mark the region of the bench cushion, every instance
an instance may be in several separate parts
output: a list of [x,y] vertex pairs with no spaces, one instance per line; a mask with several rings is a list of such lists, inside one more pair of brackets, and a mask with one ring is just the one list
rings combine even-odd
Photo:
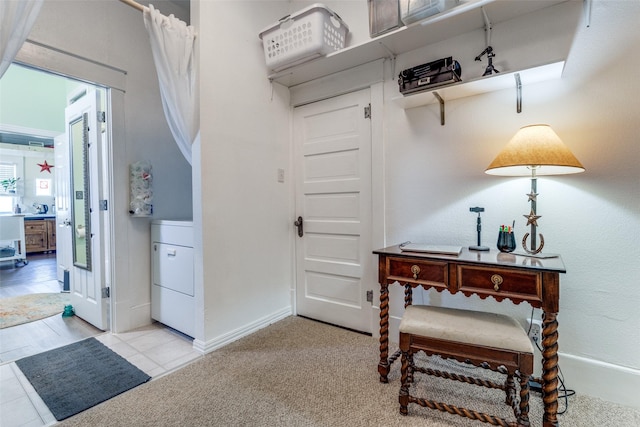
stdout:
[[406,308],[400,324],[400,332],[444,340],[504,349],[527,353],[533,353],[533,346],[525,331],[517,320],[505,315],[467,310],[419,305],[411,305]]

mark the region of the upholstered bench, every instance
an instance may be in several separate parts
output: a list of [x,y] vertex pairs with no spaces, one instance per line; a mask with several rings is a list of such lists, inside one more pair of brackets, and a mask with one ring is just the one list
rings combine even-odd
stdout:
[[[400,413],[407,416],[409,403],[415,403],[421,406],[497,425],[529,426],[529,389],[528,382],[533,370],[533,347],[525,331],[515,319],[504,315],[456,309],[418,305],[411,305],[406,308],[400,324],[401,378],[401,386],[399,395]],[[420,373],[480,386],[504,390],[506,395],[505,403],[512,407],[516,421],[509,421],[500,417],[412,395],[409,390],[415,393],[414,377],[415,373]],[[445,359],[454,359],[460,362],[482,367],[505,374],[506,378],[503,385],[493,381],[420,367],[414,363],[414,354],[420,350],[430,356],[438,355]],[[519,399],[517,399],[514,377],[518,377],[520,389]]]

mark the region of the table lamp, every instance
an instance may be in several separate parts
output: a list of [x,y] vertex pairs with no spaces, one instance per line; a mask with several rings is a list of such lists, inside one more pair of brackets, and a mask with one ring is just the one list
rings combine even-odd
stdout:
[[[531,191],[528,195],[528,200],[531,204],[531,209],[529,215],[522,215],[528,220],[526,225],[531,227],[530,233],[526,233],[522,240],[523,249],[528,253],[533,255],[541,252],[544,245],[544,237],[539,233],[540,245],[538,246],[536,240],[536,233],[537,221],[541,216],[536,214],[537,202],[537,176],[579,173],[585,170],[583,166],[565,145],[549,125],[543,124],[524,126],[517,132],[487,168],[485,173],[500,176],[531,176]],[[531,235],[530,248],[528,248],[526,242]]]

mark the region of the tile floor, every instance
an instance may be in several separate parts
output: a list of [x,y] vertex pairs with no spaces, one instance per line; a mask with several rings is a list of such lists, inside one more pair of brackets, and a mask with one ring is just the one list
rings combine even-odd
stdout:
[[83,339],[105,333],[76,316],[63,318],[60,314],[43,319],[7,328],[0,329],[0,364],[9,362],[79,341]]
[[[158,323],[126,333],[116,334],[101,331],[76,316],[64,318],[60,314],[48,318],[0,330],[0,427],[37,426],[54,425],[56,420],[17,366],[15,360],[73,343],[90,337],[94,337],[155,379],[202,357],[200,353],[193,349],[191,339]],[[30,254],[28,266],[16,268],[12,263],[0,263],[0,305],[2,298],[41,292],[59,292],[62,288],[56,277],[56,253],[45,253],[43,254]]]
[[[94,336],[101,342],[155,379],[180,368],[202,357],[202,354],[193,349],[191,340],[187,337],[158,323],[122,334],[102,333]],[[0,427],[17,427],[46,426],[56,424],[56,420],[14,362],[6,362],[0,364]]]

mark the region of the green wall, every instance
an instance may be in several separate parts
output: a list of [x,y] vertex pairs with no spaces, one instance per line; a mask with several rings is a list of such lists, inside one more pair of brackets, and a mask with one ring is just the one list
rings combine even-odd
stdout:
[[65,129],[65,108],[67,100],[68,83],[65,78],[24,67],[12,64],[0,80],[0,125],[18,126],[24,128],[52,131],[63,133]]

